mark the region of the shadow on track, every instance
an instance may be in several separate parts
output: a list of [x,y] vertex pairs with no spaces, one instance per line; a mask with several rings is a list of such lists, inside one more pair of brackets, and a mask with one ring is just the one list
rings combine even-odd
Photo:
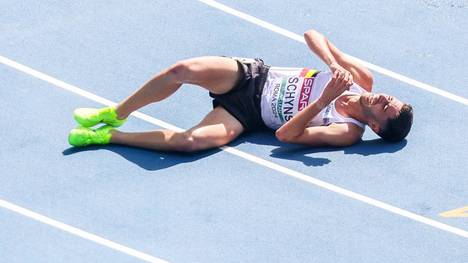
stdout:
[[[265,131],[246,134],[240,137],[229,145],[234,147],[240,144],[247,142],[254,144],[277,146],[277,148],[273,149],[270,156],[276,158],[299,161],[308,166],[324,166],[332,161],[327,158],[312,157],[310,154],[325,152],[342,151],[346,154],[357,154],[365,156],[386,153],[393,153],[398,151],[405,147],[408,142],[405,140],[399,143],[387,143],[379,139],[363,141],[353,146],[345,148],[325,147],[312,148],[310,147],[283,143],[277,140],[272,132]],[[72,147],[66,149],[61,153],[64,155],[69,155],[83,152],[101,150],[107,150],[115,153],[144,169],[152,171],[163,169],[184,163],[190,163],[217,153],[221,151],[220,149],[213,149],[195,153],[181,153],[154,151],[139,148],[116,145],[109,145],[105,146],[92,146],[80,148]]]
[[278,147],[272,150],[270,156],[276,158],[300,161],[307,166],[322,166],[331,162],[331,160],[327,158],[319,158],[310,156],[310,154],[325,152],[329,152],[342,151],[346,154],[356,154],[366,156],[387,153],[394,153],[404,148],[407,144],[407,140],[404,140],[398,143],[388,143],[380,139],[377,139],[362,141],[352,146],[343,148],[341,147],[314,147],[314,148],[301,145],[288,144],[282,143],[277,140],[272,132],[265,131],[256,133],[246,136],[237,143],[248,142],[254,144],[278,146]]
[[193,162],[219,152],[222,150],[218,149],[212,149],[192,154],[169,152],[165,152],[155,151],[132,147],[117,145],[108,145],[104,146],[74,147],[66,148],[62,153],[64,156],[89,151],[105,150],[113,152],[121,156],[127,160],[146,170],[154,171],[174,166],[180,164]]

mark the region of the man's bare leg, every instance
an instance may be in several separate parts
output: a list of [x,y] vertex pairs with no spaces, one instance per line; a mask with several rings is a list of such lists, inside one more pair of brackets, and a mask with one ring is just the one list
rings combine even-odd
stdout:
[[111,143],[120,144],[156,150],[191,152],[203,150],[221,146],[230,142],[243,132],[244,129],[241,123],[230,114],[223,107],[218,107],[213,110],[196,126],[184,132],[177,132],[169,130],[159,130],[147,132],[128,133],[115,130],[112,132]]
[[147,82],[133,94],[117,105],[116,110],[119,119],[125,119],[134,111],[148,104],[162,100],[174,93],[181,85],[185,83],[198,85],[216,94],[220,94],[225,93],[232,89],[239,77],[239,69],[236,61],[230,58],[218,57],[199,57],[180,61],[164,70]]
[[[135,133],[126,133],[104,126],[95,130],[84,128],[77,128],[72,130],[69,135],[69,143],[75,146],[85,146],[91,144],[99,144],[116,143],[159,150],[196,151],[211,148],[229,143],[243,131],[243,125],[220,106],[207,115],[200,124],[185,132],[176,132],[168,130],[160,130],[151,132]],[[150,103],[159,101],[171,95],[184,83],[188,83],[198,85],[216,94],[222,94],[231,90],[239,79],[240,74],[237,62],[233,59],[220,57],[200,57],[181,61],[160,73],[144,85],[132,95],[120,103],[116,108],[117,119],[125,119],[134,111]]]

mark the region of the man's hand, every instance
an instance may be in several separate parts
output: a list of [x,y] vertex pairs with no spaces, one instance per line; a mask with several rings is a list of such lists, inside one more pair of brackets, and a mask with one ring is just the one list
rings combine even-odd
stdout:
[[335,73],[338,73],[338,75],[344,75],[346,79],[347,77],[352,83],[353,81],[353,76],[351,73],[336,62],[332,62],[329,66],[330,71],[332,72],[333,76],[335,76]]
[[353,83],[352,79],[352,75],[347,71],[343,69],[349,74],[344,73],[337,68],[333,74],[332,78],[325,88],[321,96],[317,101],[319,107],[323,108],[330,103],[339,96],[345,91],[349,89]]

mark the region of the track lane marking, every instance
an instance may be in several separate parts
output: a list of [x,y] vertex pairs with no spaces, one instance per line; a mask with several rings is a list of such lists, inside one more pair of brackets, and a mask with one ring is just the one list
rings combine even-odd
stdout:
[[[219,149],[244,159],[284,174],[310,184],[326,189],[330,191],[350,198],[407,218],[444,231],[466,238],[468,238],[468,231],[445,224],[440,222],[397,207],[378,200],[346,189],[315,178],[253,155],[228,146],[224,146]],[[61,88],[104,105],[115,105],[116,103],[72,85],[45,74],[0,55],[0,63],[24,73],[37,78]],[[166,129],[171,129],[177,131],[184,131],[183,129],[140,112],[135,112],[131,114],[136,117]]]
[[93,242],[128,255],[150,263],[170,263],[164,260],[142,252],[123,245],[104,238],[94,234],[77,228],[40,214],[7,201],[0,199],[0,207],[24,216],[26,217],[61,230],[68,233],[82,238]]
[[[363,60],[350,55],[349,56],[355,59],[365,66],[372,70],[381,74],[400,81],[423,90],[433,93],[464,105],[468,105],[468,99],[422,82],[418,81],[395,72]],[[196,0],[209,6],[227,13],[254,24],[301,43],[306,44],[304,38],[300,35],[250,15],[213,0]]]

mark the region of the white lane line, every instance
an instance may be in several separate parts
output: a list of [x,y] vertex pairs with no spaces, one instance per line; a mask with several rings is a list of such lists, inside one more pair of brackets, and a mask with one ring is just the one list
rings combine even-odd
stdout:
[[[228,146],[222,146],[222,150],[252,162],[287,175],[310,184],[314,185],[367,204],[410,219],[433,227],[442,230],[452,233],[468,239],[468,231],[451,226],[397,207],[391,205],[375,199],[362,195],[301,173],[253,155]],[[4,57],[0,55],[0,63],[52,84],[56,86],[105,105],[115,105],[115,103],[72,85],[66,83],[57,79]],[[154,118],[148,115],[135,111],[134,116],[161,127],[178,131],[184,131],[182,129],[163,121]]]
[[34,220],[53,227],[90,241],[94,242],[101,245],[120,252],[144,261],[154,263],[170,263],[164,260],[117,243],[88,232],[66,224],[32,211],[9,202],[2,199],[0,199],[0,207],[4,208],[13,212],[17,213]]
[[[355,57],[353,57],[368,68],[387,76],[416,87],[441,96],[468,106],[468,99],[454,94],[419,81],[410,78],[400,74],[376,65]],[[213,0],[197,0],[200,2],[222,11],[269,30],[302,43],[307,44],[302,36],[290,31],[245,13],[237,10]]]

